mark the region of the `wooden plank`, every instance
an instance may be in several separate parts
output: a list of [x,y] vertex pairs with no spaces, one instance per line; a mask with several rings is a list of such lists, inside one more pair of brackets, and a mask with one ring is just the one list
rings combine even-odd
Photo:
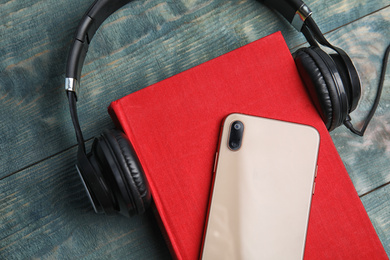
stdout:
[[[352,134],[344,127],[336,130],[331,134],[343,161],[359,195],[362,195],[386,183],[390,183],[390,130],[389,126],[390,118],[390,70],[388,67],[384,88],[379,106],[375,115],[366,131],[365,136],[361,138]],[[389,35],[390,21],[390,8],[387,8],[358,21],[343,27],[327,35],[330,41],[338,46],[342,46],[355,62],[356,67],[359,72],[362,84],[362,97],[359,106],[352,114],[352,122],[360,129],[371,108],[377,92],[378,85],[384,52],[386,48],[390,43]]]
[[144,216],[137,216],[129,219],[118,215],[114,216],[108,216],[98,215],[94,213],[78,176],[75,172],[73,163],[76,149],[71,149],[63,153],[0,181],[0,188],[1,192],[0,203],[0,259],[121,259],[170,259],[170,255],[150,209]]
[[390,256],[390,184],[364,196],[362,199],[363,204],[367,211],[373,225],[385,249],[388,256]]
[[[345,128],[340,128],[331,133],[333,139],[357,191],[383,245],[388,256],[390,256],[390,205],[389,201],[390,187],[390,145],[389,141],[390,131],[388,124],[390,120],[390,69],[388,68],[382,97],[375,116],[371,122],[364,137],[360,138],[353,135]],[[387,36],[390,28],[390,8],[387,8],[328,34],[328,39],[338,46],[342,46],[354,61],[359,72],[362,83],[362,99],[356,111],[352,114],[353,122],[360,128],[370,109],[376,94],[384,50],[390,44],[390,40]]]
[[[5,15],[0,17],[0,97],[1,101],[0,128],[3,132],[0,136],[0,178],[21,168],[61,151],[65,152],[0,181],[0,259],[35,258],[115,258],[122,259],[135,258],[161,259],[170,258],[151,214],[129,220],[118,216],[109,217],[97,216],[93,214],[74,169],[75,150],[66,150],[75,143],[63,93],[63,72],[69,40],[80,16],[90,3],[75,1],[30,1],[15,0],[0,2],[0,7]],[[143,2],[137,1],[113,17],[96,37],[83,78],[82,103],[82,114],[87,136],[92,137],[111,124],[104,108],[110,101],[261,37],[281,27],[290,46],[296,46],[302,39],[282,22],[275,21],[272,14],[265,10],[259,10],[253,1],[197,1],[185,1],[174,3],[155,0]],[[382,102],[371,133],[363,139],[357,139],[342,129],[336,130],[332,135],[360,196],[389,180],[388,126],[384,122],[389,122],[389,95],[388,75]],[[354,122],[359,122],[366,112],[372,99],[375,84],[368,87],[368,83],[376,82],[380,57],[383,52],[389,25],[389,8],[328,34],[331,40],[351,53],[365,83],[365,95],[359,110],[353,114]],[[316,15],[316,20],[324,31],[329,31],[387,5],[387,1],[306,1],[313,10],[324,5],[324,11]],[[389,186],[363,196],[362,200],[389,256]],[[134,25],[134,31],[128,32],[128,27]],[[270,27],[257,26],[271,23]],[[131,87],[122,88],[123,84]]]
[[[80,117],[86,138],[91,138],[112,125],[105,111],[109,102],[144,87],[220,55],[277,30],[282,29],[288,43],[293,46],[303,42],[303,38],[283,21],[276,19],[274,14],[254,0],[234,1],[169,1],[156,0],[133,2],[109,18],[95,37],[83,71],[82,86],[79,105]],[[0,118],[0,128],[2,132],[0,139],[0,178],[66,149],[75,144],[65,96],[63,92],[64,68],[71,37],[79,19],[92,1],[67,1],[41,0],[32,2],[27,0],[4,1],[0,4],[4,14],[0,18],[0,96],[2,107]],[[315,18],[324,31],[329,31],[375,11],[387,5],[387,0],[363,1],[348,0],[338,1],[311,0],[307,2],[315,12]]]

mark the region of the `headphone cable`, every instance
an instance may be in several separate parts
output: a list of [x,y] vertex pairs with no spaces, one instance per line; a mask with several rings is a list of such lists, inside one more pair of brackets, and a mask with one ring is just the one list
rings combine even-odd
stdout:
[[349,114],[344,122],[344,125],[353,133],[360,136],[363,136],[366,129],[369,123],[374,115],[377,108],[379,104],[380,99],[383,88],[386,72],[389,55],[390,49],[390,45],[386,48],[385,55],[384,55],[382,67],[380,79],[376,96],[375,100],[371,109],[361,130],[360,131],[355,129],[350,121],[351,121],[351,116],[350,118]]

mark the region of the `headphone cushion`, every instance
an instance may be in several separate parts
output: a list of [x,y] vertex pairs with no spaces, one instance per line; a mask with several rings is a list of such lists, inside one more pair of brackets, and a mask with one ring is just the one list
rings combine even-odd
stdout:
[[91,203],[96,213],[101,213],[112,214],[116,211],[117,205],[112,190],[110,186],[105,180],[102,174],[101,169],[98,163],[94,154],[92,153],[86,155],[83,151],[79,150],[78,155],[78,160],[76,168],[81,178],[83,184],[86,190]]
[[150,204],[151,198],[145,175],[138,159],[130,143],[122,131],[115,130],[106,130],[103,134],[104,138],[112,150],[116,158],[116,161],[119,165],[123,175],[124,181],[132,195],[133,201],[136,207],[138,215],[139,214],[143,213]]
[[308,48],[301,48],[294,53],[294,59],[299,73],[309,93],[309,94],[321,116],[328,130],[330,131],[341,124],[341,108],[335,83],[332,77],[332,73],[328,68],[324,62],[315,51],[323,51],[318,48],[314,47]]

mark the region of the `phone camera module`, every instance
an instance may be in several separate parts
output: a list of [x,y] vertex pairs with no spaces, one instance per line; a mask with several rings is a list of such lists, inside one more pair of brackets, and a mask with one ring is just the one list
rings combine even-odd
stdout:
[[230,131],[230,132],[228,144],[230,150],[235,151],[239,150],[241,147],[243,135],[244,127],[243,123],[240,121],[235,121],[231,124]]

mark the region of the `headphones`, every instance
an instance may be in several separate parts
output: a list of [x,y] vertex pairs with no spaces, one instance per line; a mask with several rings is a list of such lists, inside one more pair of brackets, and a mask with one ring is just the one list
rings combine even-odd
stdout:
[[[76,166],[94,209],[96,213],[112,214],[118,212],[126,216],[130,216],[143,213],[151,202],[151,196],[145,174],[130,142],[123,132],[115,129],[105,131],[98,137],[94,139],[91,152],[87,153],[85,148],[83,136],[78,119],[76,105],[77,97],[76,92],[78,88],[83,64],[91,41],[98,28],[110,15],[130,1],[131,0],[95,0],[91,7],[86,12],[80,22],[74,37],[68,56],[65,85],[69,103],[71,115],[78,143],[77,165]],[[299,73],[307,88],[310,95],[328,130],[330,131],[343,124],[356,134],[363,135],[365,128],[359,132],[352,127],[349,115],[357,106],[361,93],[361,87],[358,74],[351,60],[343,50],[330,44],[325,38],[311,17],[312,12],[305,3],[300,0],[263,0],[262,2],[274,9],[289,21],[298,31],[302,32],[311,47],[298,49],[293,55]],[[331,48],[335,53],[329,55],[318,46],[322,45]]]

